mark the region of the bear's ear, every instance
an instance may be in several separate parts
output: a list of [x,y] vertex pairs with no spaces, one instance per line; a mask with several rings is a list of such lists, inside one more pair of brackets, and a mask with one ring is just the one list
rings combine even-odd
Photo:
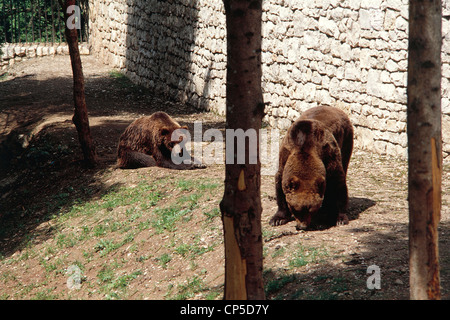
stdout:
[[160,129],[160,133],[162,136],[166,136],[170,134],[170,129],[165,127],[164,127]]
[[186,126],[181,126],[180,130],[181,129],[189,130],[188,129],[188,127]]
[[290,133],[290,137],[293,142],[300,147],[306,147],[310,145],[314,141],[321,141],[323,138],[323,130],[317,127],[313,121],[305,120],[297,121],[293,126]]

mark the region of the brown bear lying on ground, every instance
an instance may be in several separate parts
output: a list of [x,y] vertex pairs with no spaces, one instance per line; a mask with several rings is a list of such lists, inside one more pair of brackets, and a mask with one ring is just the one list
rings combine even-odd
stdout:
[[186,126],[181,126],[167,114],[163,112],[157,112],[152,115],[140,118],[131,123],[120,137],[118,147],[118,155],[117,166],[120,168],[133,168],[157,166],[174,169],[185,169],[206,168],[193,158],[189,156],[190,162],[177,164],[172,161],[172,152],[177,150],[177,153],[182,152],[186,152],[186,150],[180,149],[180,143],[185,138],[181,129],[187,130]]
[[348,219],[345,213],[347,208],[348,196],[346,182],[346,174],[353,147],[353,127],[347,115],[341,110],[331,107],[322,106],[309,109],[296,121],[292,124],[283,140],[280,148],[279,163],[279,169],[275,176],[278,211],[270,221],[270,225],[282,225],[296,218],[297,224],[297,229],[316,228],[324,226],[330,227],[335,225],[348,223]]

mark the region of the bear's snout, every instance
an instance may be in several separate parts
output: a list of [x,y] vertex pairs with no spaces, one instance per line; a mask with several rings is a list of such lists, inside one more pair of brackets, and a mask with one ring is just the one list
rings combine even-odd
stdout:
[[305,206],[301,208],[301,210],[291,210],[297,223],[296,225],[296,229],[299,230],[303,230],[307,229],[311,222],[312,216],[318,209],[316,209],[316,206]]
[[288,206],[294,217],[297,223],[296,228],[298,230],[303,230],[308,228],[311,222],[313,215],[318,212],[322,204],[322,199],[324,198],[319,197],[315,197],[314,201],[303,202],[297,201],[288,202]]

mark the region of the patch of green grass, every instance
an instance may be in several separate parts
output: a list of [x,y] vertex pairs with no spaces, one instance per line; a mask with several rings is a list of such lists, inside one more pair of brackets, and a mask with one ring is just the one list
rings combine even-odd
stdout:
[[296,268],[305,266],[310,263],[319,263],[323,261],[324,257],[328,256],[327,250],[323,248],[307,248],[299,244],[298,247],[293,253],[289,262],[289,266],[292,268]]
[[40,291],[37,292],[34,297],[33,300],[56,300],[58,299],[58,295],[53,293],[56,288],[47,288],[49,289],[44,289]]
[[134,234],[130,233],[121,241],[117,242],[113,240],[107,239],[100,239],[96,244],[94,247],[95,251],[100,253],[100,256],[104,256],[112,252],[121,247],[125,244],[132,242],[134,238]]
[[[150,221],[140,222],[144,211],[156,205],[163,197],[163,189],[156,190],[157,185],[145,182],[141,182],[137,186],[130,188],[112,188],[98,200],[83,203],[77,202],[65,212],[56,218],[60,226],[66,224],[69,219],[80,216],[87,217],[91,216],[106,208],[107,212],[117,208],[126,207],[122,210],[127,218],[118,220],[116,216],[112,217],[106,216],[101,222],[97,222],[92,228],[87,225],[82,226],[80,231],[69,232],[65,231],[56,236],[57,243],[57,247],[62,248],[68,248],[76,246],[80,242],[92,238],[100,238],[114,232],[126,233],[137,224],[139,225],[138,230],[141,231],[150,228]],[[124,244],[124,242],[114,243],[110,240],[100,240],[94,249],[104,255],[114,250]],[[66,193],[62,193],[57,196],[58,199],[67,199]],[[33,238],[26,240],[32,244]]]
[[192,260],[206,253],[211,251],[215,249],[216,244],[206,245],[202,244],[200,239],[201,238],[197,237],[194,239],[194,243],[190,244],[187,244],[183,243],[177,247],[175,248],[175,252],[180,255],[184,257],[189,258]]
[[[111,211],[116,208],[138,204],[140,209],[147,210],[154,206],[165,196],[161,190],[156,190],[158,186],[155,184],[150,184],[146,182],[141,182],[135,187],[114,187],[107,191],[100,199],[95,201],[83,202],[80,200],[75,200],[69,209],[63,212],[57,218],[61,224],[71,218],[81,216],[91,216],[101,210],[104,209]],[[67,191],[54,196],[55,200],[51,202],[51,206],[59,209],[71,203],[70,190]]]
[[[188,260],[193,270],[198,267],[196,260],[204,254],[213,250],[222,239],[212,243],[202,241],[201,234],[197,234],[185,245],[174,232],[184,223],[192,219],[194,210],[206,217],[206,221],[211,221],[221,215],[218,206],[211,206],[212,200],[216,195],[215,191],[221,184],[212,179],[182,179],[171,177],[152,181],[146,176],[142,176],[140,182],[130,187],[112,187],[99,194],[91,189],[82,192],[77,188],[66,187],[49,199],[48,206],[52,206],[51,227],[52,239],[37,251],[35,246],[40,243],[37,233],[29,233],[23,237],[22,254],[9,263],[5,257],[0,257],[3,264],[36,259],[44,273],[46,283],[41,283],[31,286],[17,284],[19,294],[0,295],[0,299],[22,298],[57,299],[63,298],[64,292],[60,298],[48,289],[55,280],[61,276],[66,279],[65,270],[70,263],[69,254],[72,248],[80,248],[80,257],[77,265],[83,266],[92,261],[105,261],[105,256],[109,262],[97,274],[97,282],[86,282],[84,287],[102,293],[109,299],[124,298],[129,283],[139,275],[139,271],[125,274],[118,274],[122,266],[110,262],[111,257],[120,257],[120,264],[125,264],[130,260],[141,262],[154,258],[164,268],[169,267],[173,257],[178,259],[177,254]],[[147,239],[156,233],[171,232],[172,251],[165,254],[143,253],[139,242],[134,240],[140,232],[151,229],[143,238]],[[173,286],[171,295],[177,299],[188,299],[207,289],[200,274],[182,284]],[[14,280],[15,274],[2,274],[0,281],[15,283],[19,280]],[[207,299],[213,299],[221,294],[222,290],[218,289],[208,293]],[[165,197],[176,188],[179,195],[177,199]],[[133,252],[137,254],[132,257],[116,253],[126,248],[128,253]],[[82,197],[90,191],[90,201]],[[43,209],[38,207],[30,212]],[[71,294],[77,295],[74,290]]]
[[104,267],[98,272],[97,277],[101,286],[101,291],[104,292],[107,299],[120,299],[125,292],[130,282],[135,279],[143,273],[139,270],[135,271],[129,274],[116,275],[113,266],[107,266],[109,267]]
[[178,188],[182,191],[193,191],[195,190],[204,192],[206,191],[210,191],[214,190],[220,186],[221,186],[221,184],[216,182],[212,182],[210,179],[206,180],[186,179],[180,179],[177,184],[177,188]]
[[267,283],[265,287],[265,291],[266,295],[269,295],[279,291],[284,288],[287,284],[294,282],[296,279],[295,275],[284,275],[276,279],[272,280]]
[[107,226],[104,224],[99,224],[95,226],[94,225],[93,231],[93,235],[97,237],[100,237],[106,234],[107,232]]
[[160,265],[163,269],[167,269],[167,267],[168,263],[172,260],[172,256],[170,254],[166,253],[165,253],[160,256],[161,257],[156,258]]
[[161,233],[165,231],[171,232],[176,230],[176,223],[189,213],[192,211],[189,209],[182,209],[176,205],[171,207],[163,208],[158,208],[154,210],[155,217],[152,221],[152,227],[155,228],[156,233]]
[[191,210],[195,209],[198,205],[198,202],[202,195],[197,193],[194,193],[190,194],[180,197],[177,202],[184,207],[186,207]]
[[112,191],[104,195],[101,199],[102,201],[101,208],[108,209],[112,209],[117,207],[124,206],[132,205],[138,203],[144,208],[147,209],[151,207],[156,205],[162,196],[161,192],[157,190],[155,191],[156,186],[141,182],[140,184],[133,188],[127,187],[121,187],[116,191]]
[[147,230],[151,227],[151,222],[148,218],[147,220],[139,222],[138,226],[138,230],[140,231]]
[[115,70],[113,70],[109,72],[109,76],[116,81],[117,84],[121,87],[125,89],[129,92],[140,93],[144,93],[148,91],[144,86],[137,85],[132,82],[127,76],[119,71]]
[[280,235],[280,232],[272,228],[268,229],[267,228],[263,228],[262,231],[262,236],[264,240],[269,240]]
[[276,250],[272,253],[272,258],[277,258],[275,257],[283,256],[286,252],[286,248],[284,247],[282,247]]
[[182,191],[191,191],[195,189],[196,185],[196,181],[192,180],[190,180],[180,179],[177,184],[177,188],[178,188]]
[[[203,278],[202,280],[199,276],[195,276],[186,280],[186,283],[180,284],[177,287],[177,293],[175,293],[172,297],[170,294],[166,296],[170,300],[185,300],[191,298],[193,298],[196,294],[204,291],[207,290],[207,286],[205,284]],[[173,289],[173,287],[170,288]]]
[[221,216],[221,213],[219,208],[217,207],[214,208],[206,212],[203,212],[203,213],[206,217],[207,218],[207,222],[209,222],[216,218]]
[[58,269],[58,262],[50,262],[44,259],[42,259],[41,258],[40,263],[44,268],[47,274],[48,273],[52,272]]
[[77,236],[76,234],[72,233],[62,233],[58,235],[57,234],[56,241],[57,239],[56,243],[59,248],[69,248],[73,247],[78,243]]
[[209,182],[205,181],[205,182],[199,184],[197,188],[197,190],[202,191],[212,191],[221,186],[222,184],[215,182]]

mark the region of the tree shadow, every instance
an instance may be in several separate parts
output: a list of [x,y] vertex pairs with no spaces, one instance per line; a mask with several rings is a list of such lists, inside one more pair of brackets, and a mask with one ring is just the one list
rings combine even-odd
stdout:
[[[53,228],[50,224],[46,227],[42,228],[43,223],[53,219],[73,206],[98,198],[122,184],[106,185],[98,179],[98,175],[108,170],[114,162],[113,157],[101,160],[98,167],[94,169],[83,168],[81,154],[76,131],[72,123],[67,121],[49,123],[32,137],[25,148],[21,147],[20,152],[10,161],[7,172],[3,171],[0,177],[0,192],[1,196],[0,207],[0,257],[7,257],[18,250],[22,250],[27,246],[29,241],[43,241],[54,236]],[[109,146],[102,146],[101,150]]]
[[[355,220],[359,218],[360,214],[376,204],[376,202],[372,200],[367,198],[349,197],[347,211],[346,215],[347,215],[349,221]],[[332,227],[324,223],[323,221],[326,216],[326,212],[324,212],[323,208],[320,208],[316,218],[313,217],[313,220],[311,224],[307,229],[308,232],[315,231],[320,231],[328,229]]]
[[350,197],[349,199],[347,212],[348,211],[347,215],[350,221],[358,219],[360,214],[376,204],[377,203],[373,200],[366,198],[354,197]]
[[[325,253],[322,259],[308,260],[309,255],[305,254],[304,264],[300,266],[289,263],[295,259],[291,256],[282,258],[288,261],[287,267],[267,269],[264,274],[266,293],[268,299],[296,300],[382,300],[386,299],[397,300],[409,299],[409,270],[408,247],[408,223],[380,223],[378,231],[362,232],[358,233],[358,250],[350,255],[341,256],[332,250]],[[450,267],[450,253],[446,250],[440,250],[441,292],[443,300],[450,299],[448,271]],[[370,265],[377,265],[380,269],[381,289],[373,289],[367,286],[367,281],[373,273],[367,271]],[[450,240],[450,224],[446,222],[440,224],[439,229],[440,238],[438,243],[442,249],[448,247]],[[307,238],[300,243],[306,252],[317,249],[308,241],[315,241]],[[330,260],[342,262],[330,263]],[[352,228],[350,232],[358,232]]]
[[[164,111],[175,117],[181,118],[192,127],[189,116],[200,114],[193,106],[166,100],[165,95],[157,94],[152,90],[132,83],[128,78],[104,74],[93,76],[86,76],[86,95],[91,131],[100,162],[96,168],[90,169],[82,167],[82,155],[75,127],[71,119],[73,115],[72,78],[61,76],[39,80],[36,76],[18,77],[0,82],[0,257],[6,257],[25,247],[31,239],[42,241],[54,235],[51,225],[47,228],[42,229],[43,224],[74,205],[99,198],[113,188],[117,188],[120,184],[106,185],[98,178],[109,170],[113,170],[116,162],[117,144],[120,136],[128,125],[137,118],[158,111]],[[209,125],[220,125],[220,121],[214,122]],[[68,68],[71,62],[67,56]]]

